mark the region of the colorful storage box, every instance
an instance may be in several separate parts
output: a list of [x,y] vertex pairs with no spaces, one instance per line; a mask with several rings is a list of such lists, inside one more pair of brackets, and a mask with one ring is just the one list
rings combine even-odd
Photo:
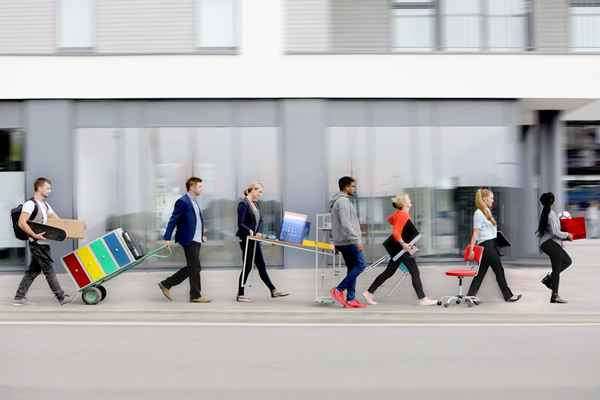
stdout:
[[78,288],[82,288],[100,280],[135,261],[133,256],[123,241],[122,236],[123,230],[119,228],[106,234],[87,245],[80,248],[62,257],[62,263]]

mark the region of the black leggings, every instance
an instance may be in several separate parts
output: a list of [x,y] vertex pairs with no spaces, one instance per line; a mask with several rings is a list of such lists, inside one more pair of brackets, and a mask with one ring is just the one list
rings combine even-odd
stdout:
[[[276,289],[270,279],[266,269],[266,264],[262,252],[260,244],[253,240],[248,240],[247,262],[245,268],[245,277],[240,273],[238,289],[238,296],[244,296],[244,288],[242,285],[242,278],[245,285],[252,267],[252,257],[255,248],[255,264],[258,270],[260,278],[268,288],[271,294]],[[242,264],[245,252],[246,244],[246,239],[244,238],[240,240],[240,245],[242,253]]]
[[550,279],[553,295],[557,295],[559,287],[559,274],[572,264],[572,260],[565,250],[557,243],[553,239],[549,239],[540,246],[542,251],[550,257],[552,267],[552,271],[550,275]]
[[513,294],[507,283],[504,271],[498,251],[496,241],[495,239],[491,239],[480,244],[479,245],[484,247],[483,256],[477,274],[473,279],[468,292],[468,296],[476,296],[483,280],[490,266],[494,272],[498,284],[505,300],[510,299],[513,295]]
[[423,288],[417,263],[415,259],[409,254],[405,252],[398,260],[394,261],[391,259],[386,269],[379,275],[376,278],[367,291],[372,294],[388,279],[398,270],[400,264],[404,263],[408,269],[412,279],[412,285],[419,299],[426,297]]

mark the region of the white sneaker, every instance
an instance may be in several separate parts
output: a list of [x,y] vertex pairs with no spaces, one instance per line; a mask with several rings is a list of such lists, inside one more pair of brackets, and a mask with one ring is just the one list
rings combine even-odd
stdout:
[[377,303],[374,299],[374,295],[367,291],[366,291],[362,294],[368,304],[372,305],[376,305]]
[[425,297],[419,300],[419,305],[424,306],[430,306],[437,305],[437,301],[435,300],[430,299],[427,297]]
[[23,306],[30,305],[33,303],[30,301],[25,297],[22,298],[13,300],[13,305],[16,306]]

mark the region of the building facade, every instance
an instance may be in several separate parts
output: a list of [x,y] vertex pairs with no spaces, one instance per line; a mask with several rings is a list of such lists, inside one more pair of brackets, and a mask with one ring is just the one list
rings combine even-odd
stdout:
[[[370,258],[378,257],[389,231],[385,218],[391,210],[391,196],[408,191],[414,199],[413,217],[424,236],[419,257],[430,260],[456,260],[469,235],[475,189],[488,186],[496,192],[499,226],[514,241],[509,258],[536,256],[537,194],[550,189],[558,194],[560,208],[590,200],[600,179],[594,169],[598,111],[592,100],[600,97],[600,1],[534,0],[393,1],[389,0],[143,0],[132,2],[109,0],[0,0],[0,127],[2,207],[4,213],[28,196],[34,178],[47,175],[54,181],[53,206],[61,216],[86,219],[90,240],[119,225],[129,230],[149,249],[157,244],[175,199],[184,191],[183,183],[190,174],[204,178],[206,190],[200,201],[206,217],[209,240],[202,253],[203,267],[237,267],[241,261],[235,237],[236,205],[246,185],[257,180],[265,185],[263,204],[267,232],[277,233],[284,209],[314,215],[325,211],[340,175],[356,176],[359,187],[357,204]],[[0,230],[0,269],[22,268],[26,259],[23,243],[15,240],[8,224]],[[269,265],[311,266],[311,258],[270,248],[267,252]],[[571,170],[572,159],[585,159],[586,170]],[[56,244],[55,255],[73,248],[77,243]],[[167,265],[180,264],[184,256],[178,253]]]

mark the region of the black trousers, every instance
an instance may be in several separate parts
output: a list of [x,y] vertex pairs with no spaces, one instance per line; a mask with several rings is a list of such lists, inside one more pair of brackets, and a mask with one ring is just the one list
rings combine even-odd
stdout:
[[496,277],[496,280],[502,293],[504,299],[507,300],[511,298],[513,294],[507,283],[504,270],[503,268],[495,239],[491,239],[480,244],[479,245],[484,247],[483,256],[479,267],[478,274],[473,279],[468,292],[467,296],[476,296],[483,280],[489,268],[491,267]]
[[30,242],[29,245],[31,257],[31,262],[23,277],[15,295],[15,299],[20,299],[25,298],[32,283],[40,273],[43,273],[51,290],[59,301],[63,300],[64,296],[64,292],[59,283],[53,267],[53,261],[51,257],[50,249],[50,245],[40,244],[34,242]]
[[418,298],[421,299],[426,297],[424,292],[419,270],[416,261],[413,256],[408,253],[404,253],[398,260],[394,261],[391,259],[386,269],[379,275],[376,278],[369,288],[368,291],[372,294],[388,279],[395,274],[398,269],[400,264],[404,263],[408,269],[412,279],[412,284]]
[[[245,285],[252,267],[252,259],[253,253],[255,250],[255,264],[258,270],[260,277],[271,293],[275,290],[275,287],[271,281],[266,268],[266,264],[262,252],[260,243],[249,239],[245,271],[244,277],[240,271],[240,274],[238,284],[238,296],[244,296],[244,287],[242,287],[242,282]],[[242,238],[240,241],[240,246],[242,253],[242,263],[246,252],[246,238]]]
[[550,280],[552,288],[552,294],[557,296],[559,287],[559,274],[572,264],[572,260],[565,250],[557,243],[553,239],[549,239],[540,246],[542,251],[550,257],[552,267],[552,271],[550,275]]
[[201,267],[199,255],[202,244],[194,241],[187,246],[183,246],[187,265],[179,270],[174,274],[163,281],[162,284],[169,289],[181,283],[185,280],[189,278],[190,288],[190,300],[191,300],[201,297],[201,282],[200,275]]

